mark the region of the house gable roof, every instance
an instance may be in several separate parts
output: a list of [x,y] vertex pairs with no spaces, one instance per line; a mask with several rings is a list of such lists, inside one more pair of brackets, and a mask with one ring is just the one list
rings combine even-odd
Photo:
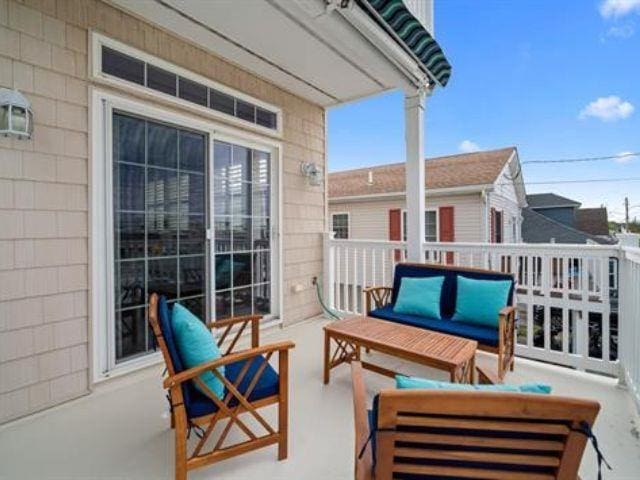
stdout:
[[607,209],[603,207],[598,208],[581,208],[576,210],[575,225],[578,229],[594,235],[609,235],[609,231]]
[[554,220],[530,208],[523,208],[522,211],[523,220],[522,225],[522,238],[525,243],[550,243],[552,239],[555,243],[578,244],[585,244],[591,241],[595,243],[606,244],[614,243],[612,240],[595,236],[588,233],[570,227]]
[[575,207],[580,207],[580,203],[571,199],[552,193],[541,193],[539,194],[531,194],[527,195],[527,203],[529,207],[534,209],[539,208],[552,208]]
[[[440,189],[486,185],[494,183],[516,151],[515,147],[508,147],[502,149],[439,157],[425,160],[426,189]],[[387,165],[330,173],[328,181],[329,198],[355,197],[364,195],[387,194],[395,193],[402,194],[406,191],[405,162]],[[372,182],[368,183],[371,171]]]

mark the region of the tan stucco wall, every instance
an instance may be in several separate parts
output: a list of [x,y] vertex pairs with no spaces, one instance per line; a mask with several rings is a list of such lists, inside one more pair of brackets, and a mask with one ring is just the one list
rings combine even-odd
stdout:
[[322,233],[324,226],[324,188],[307,186],[299,173],[300,161],[313,161],[325,165],[325,111],[227,62],[97,0],[0,0],[0,86],[20,89],[33,104],[35,119],[34,139],[28,141],[0,138],[0,423],[54,405],[86,393],[89,388],[89,285],[88,180],[89,163],[87,34],[89,27],[130,45],[277,106],[283,109],[283,259],[284,319],[289,324],[320,312],[311,288],[293,295],[292,286],[299,283],[309,287],[312,275],[322,276]]

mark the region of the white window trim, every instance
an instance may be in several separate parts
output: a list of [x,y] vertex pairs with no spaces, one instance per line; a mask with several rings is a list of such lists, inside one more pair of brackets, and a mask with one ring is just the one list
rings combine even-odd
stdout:
[[331,232],[335,232],[334,227],[334,216],[341,215],[346,215],[347,217],[347,236],[346,240],[351,239],[351,223],[350,212],[332,212],[331,215]]
[[[425,212],[435,212],[436,220],[436,242],[439,242],[440,238],[440,227],[439,208],[435,207],[436,208],[425,208]],[[405,224],[405,218],[407,210],[402,208],[401,215],[401,233],[404,241],[407,241],[404,238],[405,227],[404,222]],[[425,230],[425,236],[426,234],[426,228]]]
[[[168,102],[210,118],[223,121],[273,137],[281,138],[283,134],[283,128],[282,109],[278,107],[233,89],[190,71],[94,31],[90,31],[90,75],[92,80],[98,83],[109,85],[135,93],[151,99],[160,99],[164,102]],[[103,45],[142,61],[147,62],[171,72],[270,111],[276,114],[277,128],[271,129],[182,99],[171,95],[148,88],[102,72],[102,60],[101,49]]]
[[[115,365],[115,350],[110,346],[113,339],[113,289],[114,283],[113,270],[114,254],[113,250],[112,159],[112,149],[110,133],[111,114],[114,109],[173,124],[205,133],[209,138],[209,156],[213,150],[213,140],[227,141],[270,152],[272,157],[272,183],[278,183],[272,186],[272,221],[276,219],[277,224],[272,226],[272,238],[278,243],[273,252],[272,282],[272,297],[277,303],[274,316],[260,328],[266,328],[283,322],[284,301],[283,276],[283,244],[282,240],[283,224],[283,194],[282,144],[277,140],[213,122],[178,113],[170,109],[91,86],[89,107],[91,152],[90,165],[90,200],[91,227],[90,231],[91,319],[91,334],[90,373],[93,384],[152,365],[160,361],[160,353],[150,354],[128,360]],[[213,307],[213,293],[209,286],[208,297]],[[212,203],[209,214],[213,215]]]

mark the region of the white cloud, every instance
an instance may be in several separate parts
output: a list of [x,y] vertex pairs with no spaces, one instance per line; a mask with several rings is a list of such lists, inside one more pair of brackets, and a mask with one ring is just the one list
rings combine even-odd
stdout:
[[626,25],[613,26],[609,28],[604,35],[606,37],[611,37],[615,38],[624,39],[632,37],[635,33],[635,27],[631,24],[624,24]]
[[477,151],[481,150],[478,144],[470,140],[463,140],[459,145],[458,147],[459,151],[463,152],[464,153],[468,153]]
[[604,0],[600,5],[599,9],[602,16],[606,18],[623,16],[633,12],[640,13],[640,0]]
[[623,101],[620,97],[611,95],[613,96],[601,97],[590,103],[580,111],[579,118],[584,119],[590,117],[598,118],[603,121],[614,121],[627,118],[634,112],[634,107],[629,101]]
[[617,158],[615,158],[615,162],[622,164],[625,164],[629,162],[634,158],[633,153],[633,152],[628,151],[624,151],[617,154]]

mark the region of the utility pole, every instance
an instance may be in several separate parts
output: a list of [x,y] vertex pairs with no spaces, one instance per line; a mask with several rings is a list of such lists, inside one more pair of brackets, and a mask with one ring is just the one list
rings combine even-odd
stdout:
[[625,227],[628,233],[629,231],[629,201],[628,197],[625,197],[624,201],[625,209]]

